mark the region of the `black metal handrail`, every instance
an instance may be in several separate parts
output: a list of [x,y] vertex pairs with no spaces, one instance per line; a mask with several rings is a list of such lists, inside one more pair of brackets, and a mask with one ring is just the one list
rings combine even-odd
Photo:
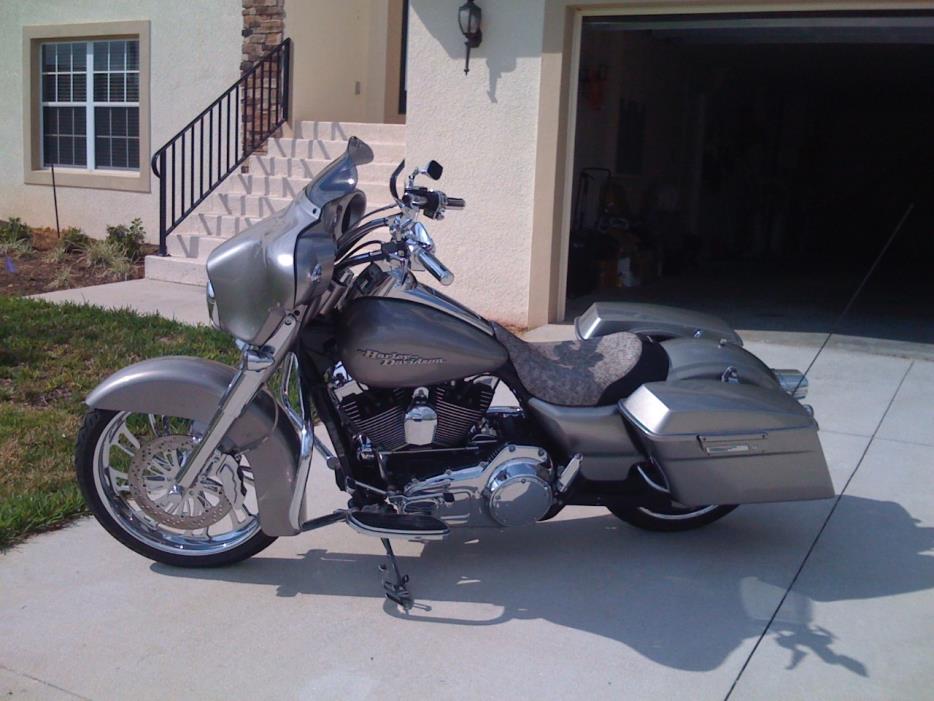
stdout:
[[287,38],[265,54],[230,87],[193,119],[154,154],[150,165],[159,181],[159,255],[167,255],[166,240],[179,224],[237,168],[289,119],[289,104],[291,39]]

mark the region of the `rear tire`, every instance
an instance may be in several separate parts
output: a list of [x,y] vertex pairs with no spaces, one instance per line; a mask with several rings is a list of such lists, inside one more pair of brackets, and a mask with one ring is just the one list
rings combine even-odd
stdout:
[[90,510],[102,526],[116,539],[135,552],[157,562],[177,567],[200,568],[224,566],[244,560],[256,554],[271,544],[277,539],[258,530],[246,540],[221,552],[199,554],[195,552],[180,553],[169,552],[151,546],[138,539],[116,520],[103,501],[109,496],[100,492],[99,481],[95,479],[95,472],[99,467],[96,463],[99,454],[98,446],[105,431],[117,415],[116,411],[98,410],[88,410],[78,433],[75,456],[75,464],[78,484]]
[[609,507],[610,511],[620,519],[636,527],[646,530],[665,532],[677,532],[690,530],[705,526],[724,517],[735,509],[737,505],[709,505],[688,507],[678,504],[671,500],[669,482],[660,467],[654,463],[644,463],[634,467],[646,485],[663,499],[667,500],[667,504],[648,506],[629,506]]
[[691,530],[705,526],[724,517],[737,508],[736,505],[726,505],[699,507],[678,507],[673,505],[669,508],[662,510],[654,508],[650,510],[646,507],[610,507],[610,511],[617,517],[633,526],[646,530],[665,532],[677,532]]

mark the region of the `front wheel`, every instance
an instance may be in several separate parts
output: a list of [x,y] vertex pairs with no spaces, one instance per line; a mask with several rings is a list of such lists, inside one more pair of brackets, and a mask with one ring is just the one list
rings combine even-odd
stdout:
[[155,561],[180,567],[208,567],[226,565],[246,559],[269,546],[276,539],[261,532],[252,469],[242,456],[221,453],[191,487],[185,489],[176,484],[174,476],[200,436],[202,427],[187,419],[125,412],[91,410],[86,415],[78,436],[75,458],[78,484],[92,513],[110,534],[132,550]]

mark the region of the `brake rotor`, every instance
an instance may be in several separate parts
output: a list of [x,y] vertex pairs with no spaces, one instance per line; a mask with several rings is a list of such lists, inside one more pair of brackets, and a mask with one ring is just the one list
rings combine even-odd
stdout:
[[225,493],[223,486],[208,474],[202,474],[192,486],[186,489],[179,486],[175,480],[184,458],[192,452],[196,441],[189,435],[168,435],[155,438],[141,445],[133,457],[128,472],[128,480],[131,494],[141,510],[159,523],[180,530],[193,530],[205,528],[219,521],[230,512],[232,505]]

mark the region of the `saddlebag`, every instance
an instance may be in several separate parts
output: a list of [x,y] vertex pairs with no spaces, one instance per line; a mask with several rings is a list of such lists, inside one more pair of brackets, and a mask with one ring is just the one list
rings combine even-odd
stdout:
[[646,451],[659,465],[668,479],[673,499],[688,506],[816,499],[832,497],[834,490],[818,436],[818,426],[808,410],[783,391],[748,385],[705,380],[647,383],[619,404],[620,410],[641,435]]

